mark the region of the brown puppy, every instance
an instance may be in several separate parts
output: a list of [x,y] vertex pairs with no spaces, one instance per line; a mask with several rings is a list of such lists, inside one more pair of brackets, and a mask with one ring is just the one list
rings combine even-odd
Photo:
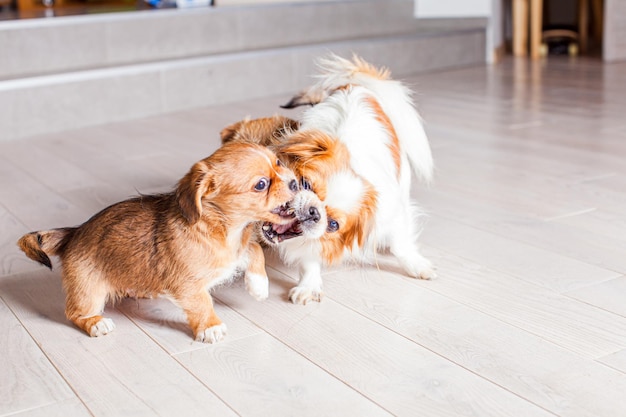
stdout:
[[221,340],[227,329],[215,313],[208,289],[243,272],[250,292],[257,298],[267,297],[267,278],[262,248],[252,238],[253,224],[260,221],[287,226],[295,220],[289,205],[299,188],[293,173],[281,164],[269,149],[253,144],[233,143],[222,147],[209,157],[198,162],[179,182],[175,191],[167,194],[142,196],[115,204],[105,209],[80,226],[35,232],[24,235],[17,243],[28,257],[51,268],[50,255],[59,255],[63,266],[62,279],[66,297],[66,317],[93,337],[104,335],[115,329],[112,320],[101,316],[107,301],[127,296],[150,297],[162,295],[170,298],[184,310],[196,341],[212,343]]

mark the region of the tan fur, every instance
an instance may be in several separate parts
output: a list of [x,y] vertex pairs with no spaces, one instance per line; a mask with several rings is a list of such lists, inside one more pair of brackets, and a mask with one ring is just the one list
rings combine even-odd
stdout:
[[[95,326],[103,323],[101,315],[106,302],[126,295],[147,296],[167,295],[184,309],[195,338],[206,342],[205,331],[222,324],[215,312],[207,289],[228,279],[239,269],[265,276],[263,253],[252,239],[253,222],[264,221],[282,224],[290,221],[277,213],[277,209],[294,198],[294,174],[278,162],[276,156],[267,148],[252,144],[231,143],[223,146],[209,157],[195,164],[179,182],[174,193],[142,196],[115,204],[105,209],[78,227],[29,233],[20,239],[19,246],[30,258],[49,266],[45,261],[48,256],[59,255],[63,266],[62,278],[66,297],[66,316],[87,334],[96,335]],[[254,188],[263,177],[271,182],[267,189],[259,191]]]
[[[341,141],[321,131],[295,131],[279,136],[273,134],[271,140],[262,135],[250,135],[250,132],[270,132],[267,119],[245,119],[227,128],[229,132],[228,137],[231,141],[255,141],[269,146],[294,172],[298,178],[305,178],[322,202],[326,199],[326,181],[337,173],[347,171],[358,177],[351,168],[349,151]],[[370,233],[377,200],[377,193],[369,183],[362,178],[365,189],[359,212],[347,213],[326,205],[327,218],[338,222],[342,227],[335,233],[325,233],[319,238],[325,263],[331,264],[341,259],[345,250],[350,251],[355,245],[362,246],[368,233]],[[384,112],[380,118],[384,123]]]
[[[328,179],[340,172],[349,172],[356,177],[360,177],[352,169],[350,165],[350,153],[343,143],[321,131],[311,130],[305,132],[301,131],[295,132],[284,140],[282,144],[274,149],[282,159],[289,161],[288,165],[296,174],[300,178],[305,178],[310,184],[312,189],[322,201],[326,200],[326,186]],[[368,233],[370,232],[377,200],[377,193],[367,181],[361,178],[364,188],[363,199],[360,204],[357,212],[347,213],[327,205],[326,209],[328,218],[336,221],[341,225],[339,231],[332,233],[326,233],[318,239],[321,244],[324,261],[329,264],[341,259],[345,250],[351,251],[354,245],[362,246]]]
[[[324,204],[328,222],[325,233],[306,240],[284,244],[278,248],[284,260],[299,265],[299,284],[289,292],[289,299],[298,304],[321,300],[322,292],[321,264],[351,258],[357,262],[376,263],[376,251],[387,250],[399,260],[407,274],[413,277],[427,279],[436,276],[431,262],[420,254],[416,242],[419,232],[413,220],[421,213],[412,203],[409,192],[411,179],[410,168],[420,178],[428,181],[433,176],[433,162],[428,140],[419,116],[413,105],[408,88],[400,82],[391,79],[389,69],[377,68],[356,56],[349,60],[333,55],[316,61],[321,71],[315,84],[297,94],[283,108],[291,108],[307,104],[313,107],[304,111],[298,131],[280,136],[281,144],[272,143],[272,147],[301,180],[302,184],[317,194]],[[236,128],[250,130],[257,121],[245,119]]]
[[343,60],[347,67],[351,68],[351,71],[355,73],[361,73],[380,80],[387,80],[391,78],[391,71],[386,67],[377,67],[364,60],[359,56],[353,53],[352,57],[352,61],[349,65],[347,60]]
[[382,109],[378,101],[371,96],[367,101],[374,112],[378,121],[388,132],[390,142],[388,146],[394,161],[398,178],[400,177],[401,161],[401,152],[399,140],[394,127],[389,118]]
[[279,115],[275,115],[271,117],[255,119],[253,122],[248,118],[230,125],[223,129],[220,134],[223,143],[232,142],[230,141],[256,143],[265,146],[274,146],[280,143],[283,136],[298,129],[299,125],[297,121]]

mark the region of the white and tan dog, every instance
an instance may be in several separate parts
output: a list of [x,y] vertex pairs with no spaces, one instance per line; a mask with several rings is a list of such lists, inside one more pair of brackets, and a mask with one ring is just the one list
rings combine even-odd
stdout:
[[[389,70],[376,68],[356,56],[351,61],[335,56],[318,61],[322,71],[317,84],[297,95],[284,108],[310,104],[314,106],[304,111],[297,127],[280,135],[274,134],[269,144],[298,176],[304,188],[313,190],[325,205],[326,229],[322,236],[304,233],[287,240],[273,233],[263,235],[265,240],[277,247],[284,261],[299,266],[300,276],[299,284],[290,291],[290,300],[298,304],[321,300],[323,294],[321,268],[341,260],[351,259],[359,263],[374,263],[378,250],[389,250],[400,262],[407,274],[415,278],[428,279],[436,276],[431,262],[421,255],[417,247],[419,210],[410,199],[411,168],[420,180],[427,182],[433,177],[433,162],[430,147],[420,118],[412,102],[410,90],[400,82],[390,79]],[[228,128],[231,133],[245,129],[257,130],[250,126],[270,118],[240,122]]]

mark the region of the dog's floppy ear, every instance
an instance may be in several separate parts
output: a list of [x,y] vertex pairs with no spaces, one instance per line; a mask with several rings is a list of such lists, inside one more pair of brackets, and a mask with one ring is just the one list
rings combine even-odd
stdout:
[[211,192],[215,187],[214,182],[212,177],[211,166],[207,161],[199,161],[190,170],[179,182],[176,191],[176,195],[181,213],[190,225],[197,223],[201,216],[203,208],[201,199]]
[[333,136],[320,131],[297,131],[290,135],[288,140],[275,148],[278,154],[288,159],[290,163],[294,163],[311,164],[313,159],[317,161],[324,160],[332,160],[336,163],[347,164],[350,158],[344,145]]

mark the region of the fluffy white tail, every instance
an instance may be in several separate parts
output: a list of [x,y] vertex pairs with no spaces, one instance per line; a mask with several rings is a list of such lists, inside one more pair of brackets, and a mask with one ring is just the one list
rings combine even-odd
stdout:
[[293,98],[285,107],[292,107],[305,104],[317,104],[336,90],[347,85],[361,85],[372,92],[391,121],[394,127],[404,153],[406,154],[417,177],[428,183],[432,179],[434,168],[431,151],[422,121],[412,101],[412,92],[403,83],[390,79],[390,71],[386,68],[377,68],[354,54],[351,61],[333,54],[317,61],[320,72],[317,83]]

